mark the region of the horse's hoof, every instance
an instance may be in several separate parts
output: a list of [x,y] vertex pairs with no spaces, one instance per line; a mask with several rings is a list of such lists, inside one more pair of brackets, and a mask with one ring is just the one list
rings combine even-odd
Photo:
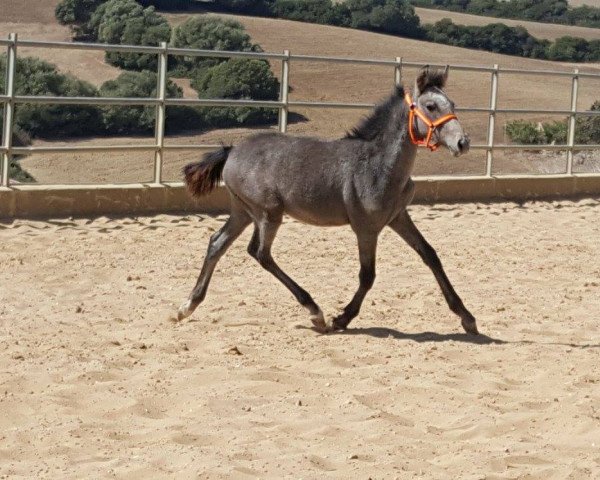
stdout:
[[311,314],[310,319],[315,329],[320,333],[327,333],[331,331],[331,327],[327,325],[322,311],[320,309],[317,314]]
[[462,326],[466,333],[470,334],[471,335],[479,335],[475,319],[471,316],[472,317],[465,319],[464,317],[461,322]]
[[347,322],[342,315],[339,316],[334,318],[332,322],[332,330],[335,331],[341,331],[346,330],[349,322]]
[[193,309],[190,308],[190,301],[185,301],[180,307],[178,311],[177,318],[178,322],[188,317],[193,313]]

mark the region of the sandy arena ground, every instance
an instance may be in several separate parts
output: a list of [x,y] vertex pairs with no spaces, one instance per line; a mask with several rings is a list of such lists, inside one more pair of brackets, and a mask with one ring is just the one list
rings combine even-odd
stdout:
[[[322,336],[309,329],[308,317],[281,285],[245,254],[249,229],[220,262],[206,301],[190,320],[178,324],[168,319],[193,285],[209,236],[226,220],[202,215],[24,221],[0,224],[0,478],[47,478],[374,479],[600,479],[600,199],[575,202],[412,206],[413,218],[437,250],[457,290],[478,318],[483,337],[462,335],[458,320],[448,310],[429,270],[390,230],[382,234],[378,258],[378,277],[359,317],[347,333]],[[348,229],[317,229],[287,220],[275,244],[275,255],[286,270],[311,292],[329,316],[342,306],[354,292],[358,267],[353,236]]]

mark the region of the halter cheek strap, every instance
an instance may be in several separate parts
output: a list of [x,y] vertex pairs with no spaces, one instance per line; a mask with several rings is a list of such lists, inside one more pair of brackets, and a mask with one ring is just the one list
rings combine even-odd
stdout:
[[[439,147],[439,142],[431,143],[432,137],[437,128],[451,120],[457,119],[457,116],[453,114],[447,114],[433,121],[421,110],[417,106],[413,101],[409,93],[405,93],[405,100],[409,107],[409,124],[408,129],[410,138],[412,143],[418,146],[423,146],[433,151],[437,150]],[[417,137],[414,119],[415,115],[421,119],[428,127],[428,131],[425,139],[419,140]]]

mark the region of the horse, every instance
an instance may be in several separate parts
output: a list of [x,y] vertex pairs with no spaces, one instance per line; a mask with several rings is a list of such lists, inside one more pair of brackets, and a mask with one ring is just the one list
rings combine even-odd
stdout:
[[[462,326],[468,334],[478,335],[476,319],[465,306],[450,282],[436,253],[414,224],[406,209],[413,199],[415,186],[411,178],[418,146],[435,151],[441,144],[456,157],[469,151],[470,141],[454,113],[456,104],[443,92],[448,76],[448,66],[444,71],[431,69],[427,65],[418,73],[412,94],[402,85],[396,86],[393,92],[343,138],[332,140],[293,136],[272,132],[253,135],[234,147],[226,146],[205,155],[201,161],[189,164],[183,170],[186,185],[193,196],[206,195],[222,181],[230,194],[230,216],[221,229],[212,235],[200,274],[189,297],[178,310],[178,320],[189,317],[204,299],[217,262],[248,225],[254,224],[254,231],[247,249],[248,253],[288,288],[300,304],[308,310],[314,329],[323,333],[344,330],[359,313],[363,300],[374,283],[377,240],[384,227],[390,227],[415,251],[432,271],[451,310],[460,317]],[[304,223],[319,226],[350,226],[357,237],[360,266],[358,289],[341,313],[328,322],[311,296],[278,266],[270,251],[284,214]]]

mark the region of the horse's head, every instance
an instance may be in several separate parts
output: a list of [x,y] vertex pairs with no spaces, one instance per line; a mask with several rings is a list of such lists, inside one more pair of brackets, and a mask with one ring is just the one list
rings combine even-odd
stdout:
[[430,70],[427,65],[420,72],[416,80],[412,110],[414,115],[413,125],[409,127],[420,144],[425,145],[434,150],[438,144],[446,146],[454,156],[458,156],[469,151],[470,142],[469,137],[464,131],[460,123],[454,114],[455,106],[443,90],[448,77],[448,67],[444,71]]

